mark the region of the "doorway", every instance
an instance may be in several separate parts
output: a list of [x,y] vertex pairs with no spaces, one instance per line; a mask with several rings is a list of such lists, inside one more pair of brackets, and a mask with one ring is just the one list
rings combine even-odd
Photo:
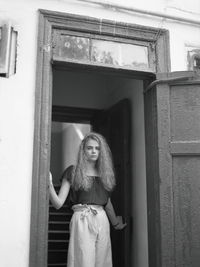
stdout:
[[[116,75],[101,74],[96,71],[85,72],[77,69],[60,69],[55,66],[53,73],[53,95],[52,122],[51,155],[51,171],[58,160],[58,168],[60,171],[56,173],[55,178],[62,174],[65,169],[75,162],[78,146],[80,142],[80,135],[84,136],[87,132],[92,130],[102,133],[109,143],[113,156],[117,185],[112,196],[112,200],[117,214],[122,215],[124,220],[129,224],[123,232],[111,230],[111,234],[113,251],[113,258],[114,266],[131,266],[132,222],[132,181],[131,158],[132,158],[131,137],[132,105],[134,101],[131,93],[135,86],[137,87],[142,99],[142,82],[121,77],[116,78]],[[60,227],[55,230],[52,224],[52,214],[56,216],[56,210],[53,210],[50,204],[50,211],[48,261],[49,264],[66,264],[67,249],[57,245],[59,237],[55,237],[56,232],[61,233],[63,225],[60,221],[55,224],[60,224]],[[66,238],[60,241],[67,243],[68,235],[68,229],[65,234]],[[65,213],[70,221],[69,211],[66,206]],[[65,154],[66,154],[72,153],[69,160]],[[52,244],[52,238],[55,238],[55,245]],[[59,181],[58,179],[53,182],[58,183],[59,189]],[[69,141],[70,137],[73,140]]]
[[[39,34],[37,80],[36,91],[34,153],[33,176],[32,207],[31,229],[30,266],[34,266],[43,267],[47,265],[48,214],[48,182],[47,178],[50,165],[50,137],[51,121],[53,92],[52,77],[55,83],[55,72],[53,75],[52,65],[59,67],[59,75],[64,70],[65,74],[62,76],[60,81],[65,79],[66,69],[70,69],[78,66],[80,71],[79,76],[88,74],[95,81],[103,74],[104,79],[101,77],[95,85],[100,87],[98,91],[95,95],[99,96],[97,105],[89,108],[101,108],[98,103],[105,104],[105,99],[101,102],[103,93],[107,93],[109,89],[105,92],[102,88],[115,88],[111,95],[119,92],[111,99],[116,102],[124,97],[123,93],[127,85],[127,90],[132,98],[134,103],[133,107],[133,120],[131,124],[131,129],[135,123],[134,131],[131,136],[134,136],[134,153],[131,164],[134,173],[138,165],[140,170],[145,170],[144,128],[143,117],[144,110],[143,101],[143,85],[155,79],[154,71],[170,71],[168,44],[168,32],[162,29],[156,29],[134,25],[129,25],[105,21],[104,36],[101,31],[104,21],[99,21],[95,19],[72,15],[42,10],[40,13],[40,30]],[[101,35],[101,38],[112,40],[117,38],[122,41],[131,42],[137,45],[145,45],[151,53],[149,67],[147,66],[148,71],[140,70],[140,64],[137,70],[124,67],[108,66],[99,66],[98,62],[91,64],[76,63],[65,59],[64,61],[55,57],[52,53],[53,46],[51,40],[56,41],[57,39],[53,38],[53,34],[57,29],[61,32],[66,30],[71,33],[74,31],[88,34]],[[69,80],[75,75],[75,71],[71,71],[70,75],[67,75],[69,79],[64,84],[69,88]],[[135,163],[140,154],[143,161],[139,160],[139,164]],[[82,103],[76,103],[76,107],[84,107]],[[108,75],[112,74],[112,78],[106,82]],[[91,103],[92,96],[91,91],[90,96],[87,100]],[[127,29],[131,32],[127,40]],[[104,81],[108,86],[100,86]],[[85,85],[84,94],[89,88]],[[68,99],[70,101],[70,97],[61,99],[61,101]],[[78,95],[81,97],[75,99],[79,101],[83,95]],[[134,83],[134,86],[129,87],[130,83]],[[108,104],[104,109],[111,107]],[[76,91],[71,89],[71,94]],[[135,172],[132,177],[134,181]],[[64,106],[71,106],[65,103]],[[155,57],[157,61],[155,65]],[[115,30],[113,34],[113,27]],[[133,256],[133,249],[131,253]],[[84,74],[80,73],[84,71]]]

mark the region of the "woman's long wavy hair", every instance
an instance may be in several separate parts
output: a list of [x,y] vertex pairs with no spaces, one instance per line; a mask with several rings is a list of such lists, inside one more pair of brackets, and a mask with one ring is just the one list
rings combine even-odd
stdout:
[[71,183],[75,190],[84,189],[82,190],[87,190],[91,187],[92,179],[86,175],[87,165],[87,159],[85,153],[85,147],[88,141],[92,139],[93,140],[97,141],[100,147],[99,156],[96,162],[96,167],[98,174],[99,177],[104,187],[107,191],[112,191],[115,185],[115,178],[112,157],[111,152],[109,147],[105,139],[102,135],[99,134],[94,132],[91,132],[85,136],[80,145],[79,151],[78,154],[77,163],[73,170],[72,179]]

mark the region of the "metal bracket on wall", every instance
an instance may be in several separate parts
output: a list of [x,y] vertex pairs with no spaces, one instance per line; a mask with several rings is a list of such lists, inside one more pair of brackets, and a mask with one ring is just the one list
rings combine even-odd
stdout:
[[1,26],[0,27],[0,76],[3,77],[8,77],[11,75],[16,73],[16,66],[17,46],[17,31],[14,30],[12,26],[8,23]]

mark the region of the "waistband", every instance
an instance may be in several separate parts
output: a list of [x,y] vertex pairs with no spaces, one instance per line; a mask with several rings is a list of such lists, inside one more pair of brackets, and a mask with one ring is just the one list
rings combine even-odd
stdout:
[[72,210],[73,210],[75,214],[76,212],[80,213],[80,219],[82,220],[86,219],[88,223],[88,227],[90,231],[96,235],[97,233],[98,235],[98,226],[96,220],[95,222],[96,215],[100,212],[104,210],[103,206],[99,205],[94,205],[82,204],[72,205]]
[[88,211],[89,213],[89,211],[93,213],[95,216],[98,212],[99,211],[104,210],[103,206],[99,205],[82,204],[81,204],[77,204],[72,206],[72,210],[75,212]]

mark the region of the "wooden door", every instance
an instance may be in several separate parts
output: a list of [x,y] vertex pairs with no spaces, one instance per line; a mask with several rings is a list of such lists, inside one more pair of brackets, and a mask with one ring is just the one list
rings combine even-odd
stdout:
[[146,146],[147,164],[147,188],[148,210],[149,254],[149,267],[200,267],[200,77],[196,74],[192,72],[177,72],[175,73],[157,75],[157,81],[154,81],[147,89],[145,95]]
[[112,194],[112,202],[116,211],[117,215],[122,215],[128,224],[125,230],[119,231],[111,229],[112,248],[113,254],[113,267],[131,267],[131,196],[131,149],[131,108],[130,103],[128,99],[124,99],[119,102],[107,110],[104,111],[94,118],[93,124],[94,130],[104,135],[108,142],[112,152],[116,176],[117,185],[115,189]]

